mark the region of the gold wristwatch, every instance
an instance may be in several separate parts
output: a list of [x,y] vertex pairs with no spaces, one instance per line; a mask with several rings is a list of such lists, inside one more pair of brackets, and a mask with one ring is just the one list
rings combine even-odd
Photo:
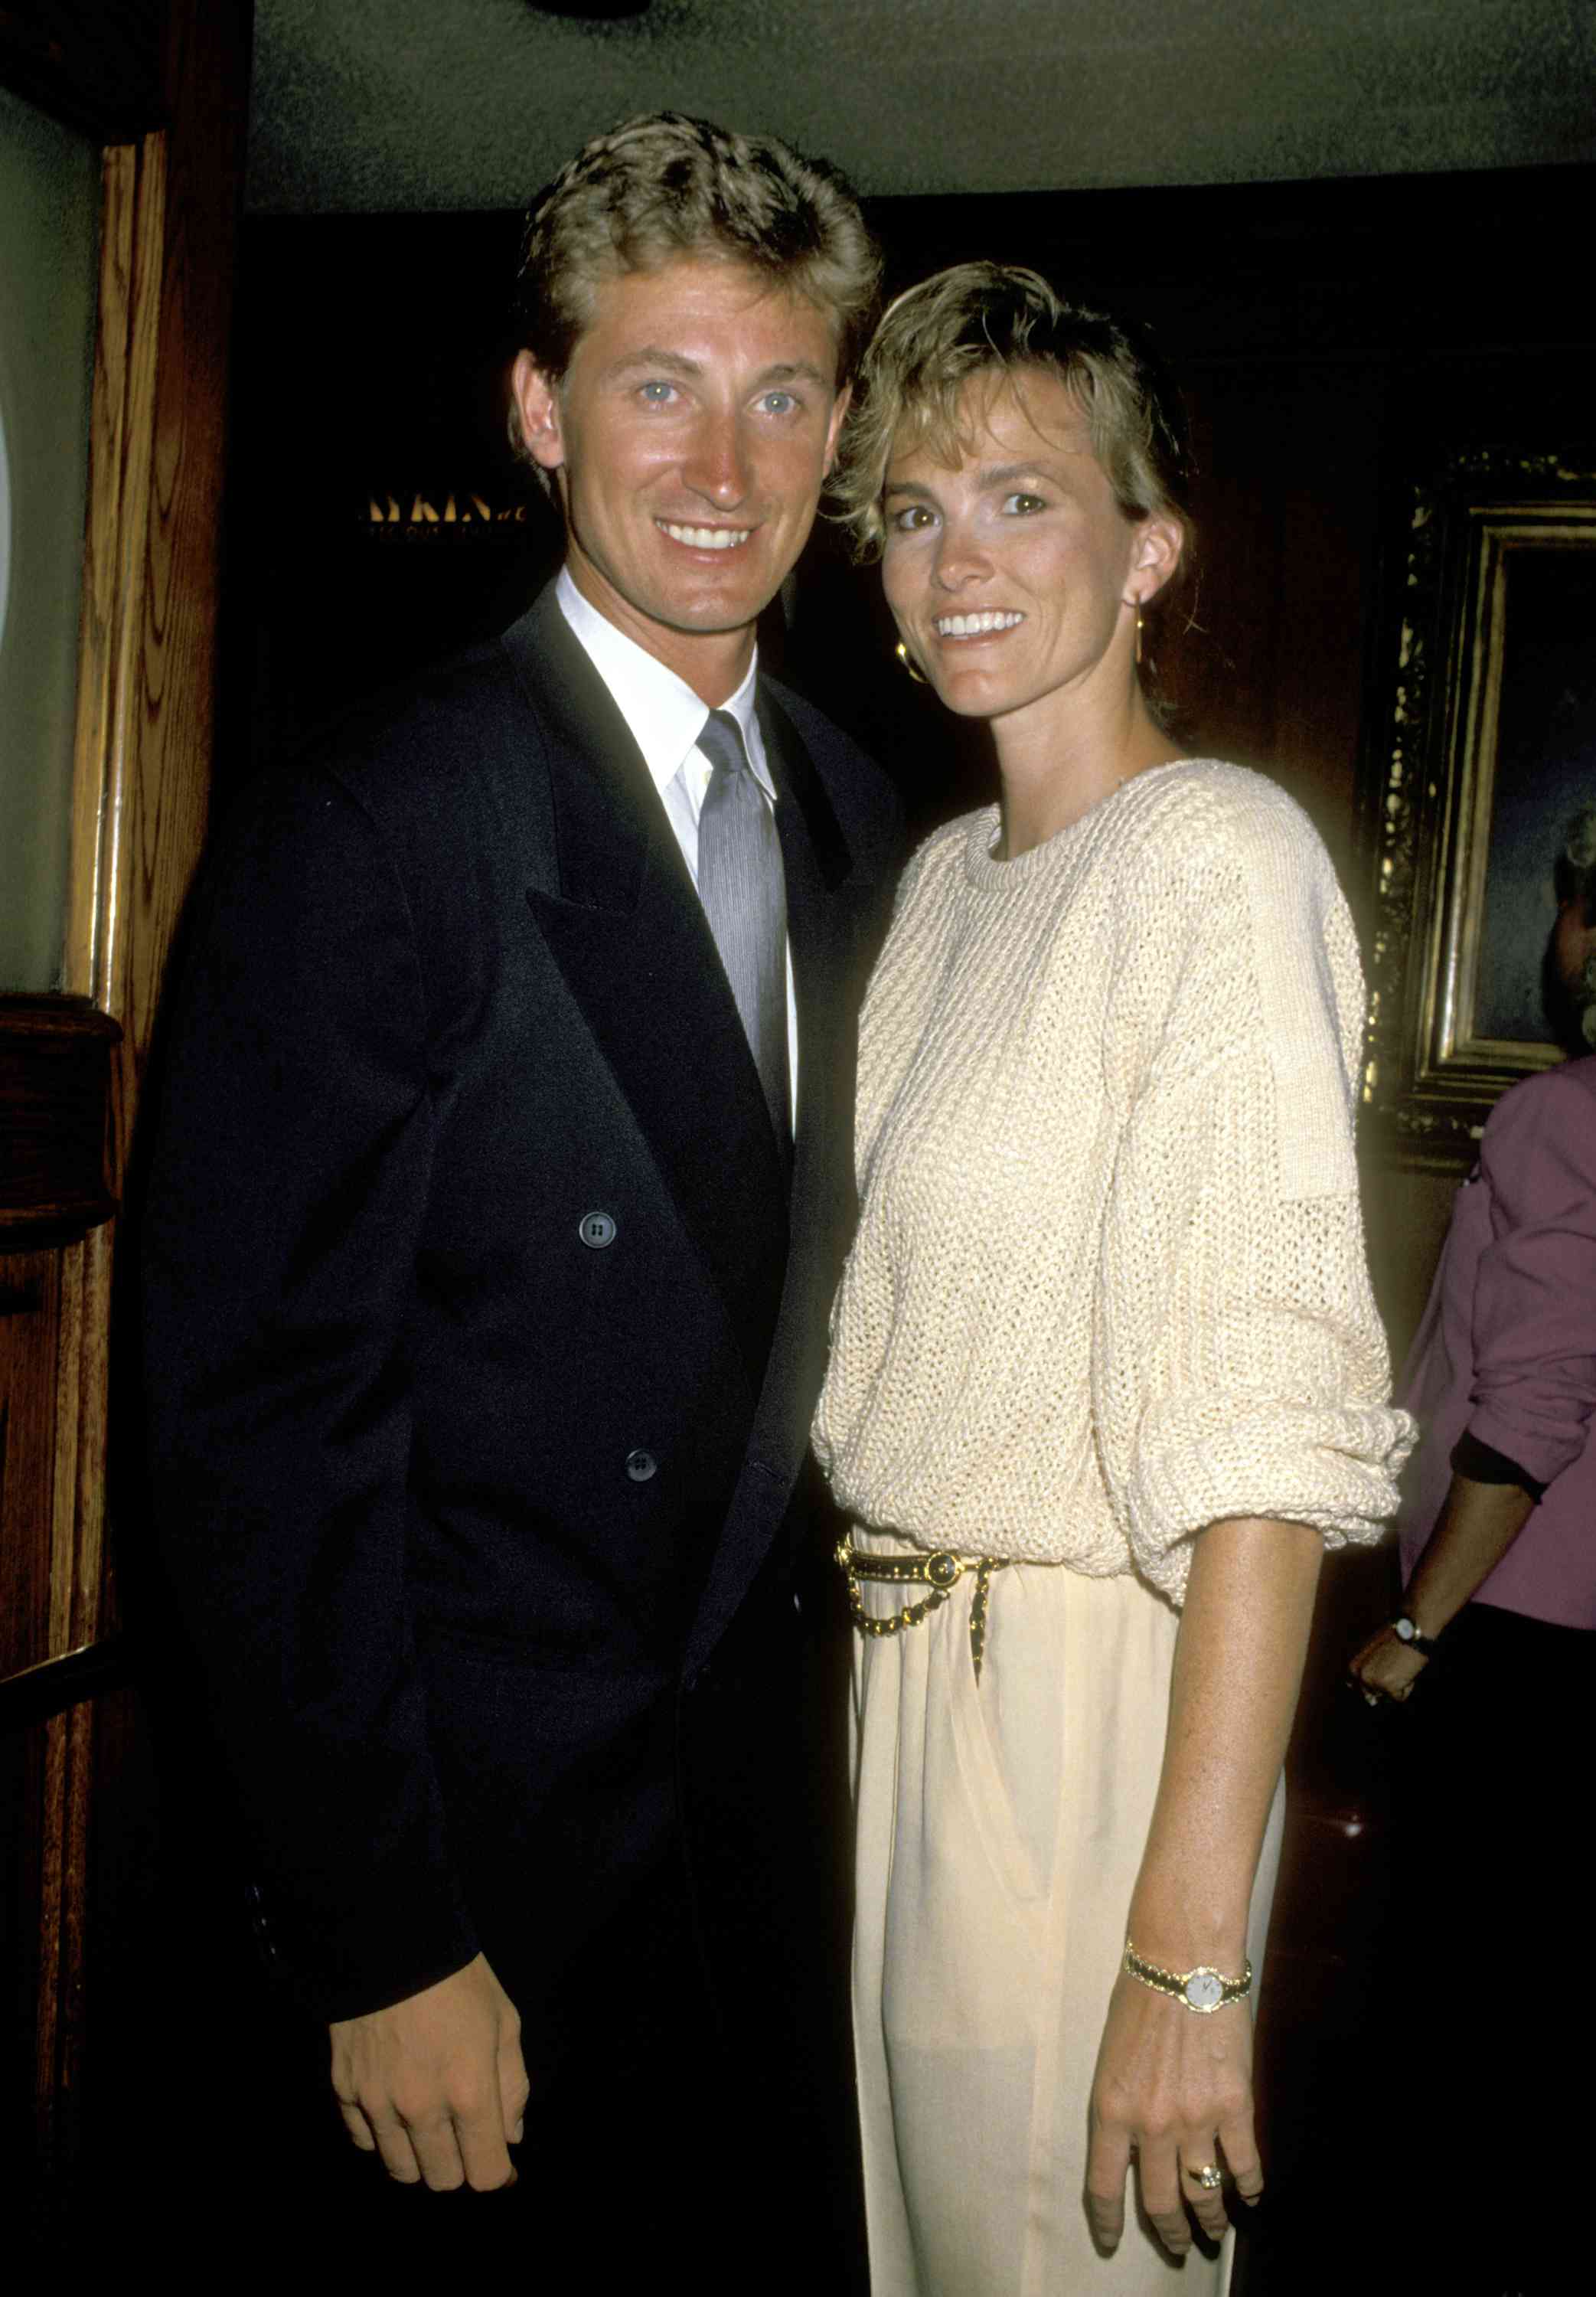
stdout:
[[1172,1972],[1148,1962],[1138,1954],[1127,1938],[1123,1965],[1124,1971],[1151,1988],[1167,1994],[1192,2011],[1205,2015],[1226,2005],[1245,1999],[1250,1992],[1254,1975],[1250,1960],[1245,1961],[1241,1976],[1230,1980],[1211,1966],[1200,1965],[1184,1973]]

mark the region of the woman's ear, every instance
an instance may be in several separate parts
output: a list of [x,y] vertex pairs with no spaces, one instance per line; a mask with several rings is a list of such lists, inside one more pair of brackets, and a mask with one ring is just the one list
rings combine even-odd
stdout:
[[1179,567],[1185,543],[1184,523],[1175,515],[1154,513],[1139,522],[1127,602],[1141,608],[1149,605],[1173,577]]

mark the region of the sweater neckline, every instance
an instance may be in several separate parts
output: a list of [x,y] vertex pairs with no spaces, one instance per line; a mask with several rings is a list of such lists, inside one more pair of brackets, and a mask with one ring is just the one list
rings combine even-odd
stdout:
[[999,859],[991,850],[1001,827],[1000,807],[994,803],[973,816],[965,851],[965,874],[971,884],[988,888],[1017,888],[1049,873],[1090,827],[1098,826],[1134,789],[1197,762],[1181,757],[1128,776],[1073,822],[1027,852],[1010,860]]

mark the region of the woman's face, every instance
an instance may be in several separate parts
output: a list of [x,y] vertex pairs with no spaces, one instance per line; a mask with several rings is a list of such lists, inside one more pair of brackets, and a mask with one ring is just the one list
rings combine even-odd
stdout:
[[884,588],[905,644],[949,707],[962,714],[993,719],[1049,707],[1095,682],[1131,680],[1137,609],[1167,580],[1179,559],[1182,530],[1174,519],[1127,519],[1093,450],[1087,418],[1071,390],[1049,369],[1026,371],[1019,390],[1004,376],[975,377],[960,399],[961,460],[950,470],[922,445],[893,457],[884,491]]

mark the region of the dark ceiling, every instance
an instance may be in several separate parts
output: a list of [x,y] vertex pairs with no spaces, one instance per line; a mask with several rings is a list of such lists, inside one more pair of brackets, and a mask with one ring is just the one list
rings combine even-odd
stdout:
[[1119,0],[1112,9],[1076,0],[658,0],[636,13],[587,22],[517,0],[259,0],[249,202],[255,210],[311,213],[505,208],[520,204],[588,135],[634,111],[669,105],[777,134],[839,162],[866,194],[1214,184],[1504,168],[1596,160],[1596,7],[1583,0]]

